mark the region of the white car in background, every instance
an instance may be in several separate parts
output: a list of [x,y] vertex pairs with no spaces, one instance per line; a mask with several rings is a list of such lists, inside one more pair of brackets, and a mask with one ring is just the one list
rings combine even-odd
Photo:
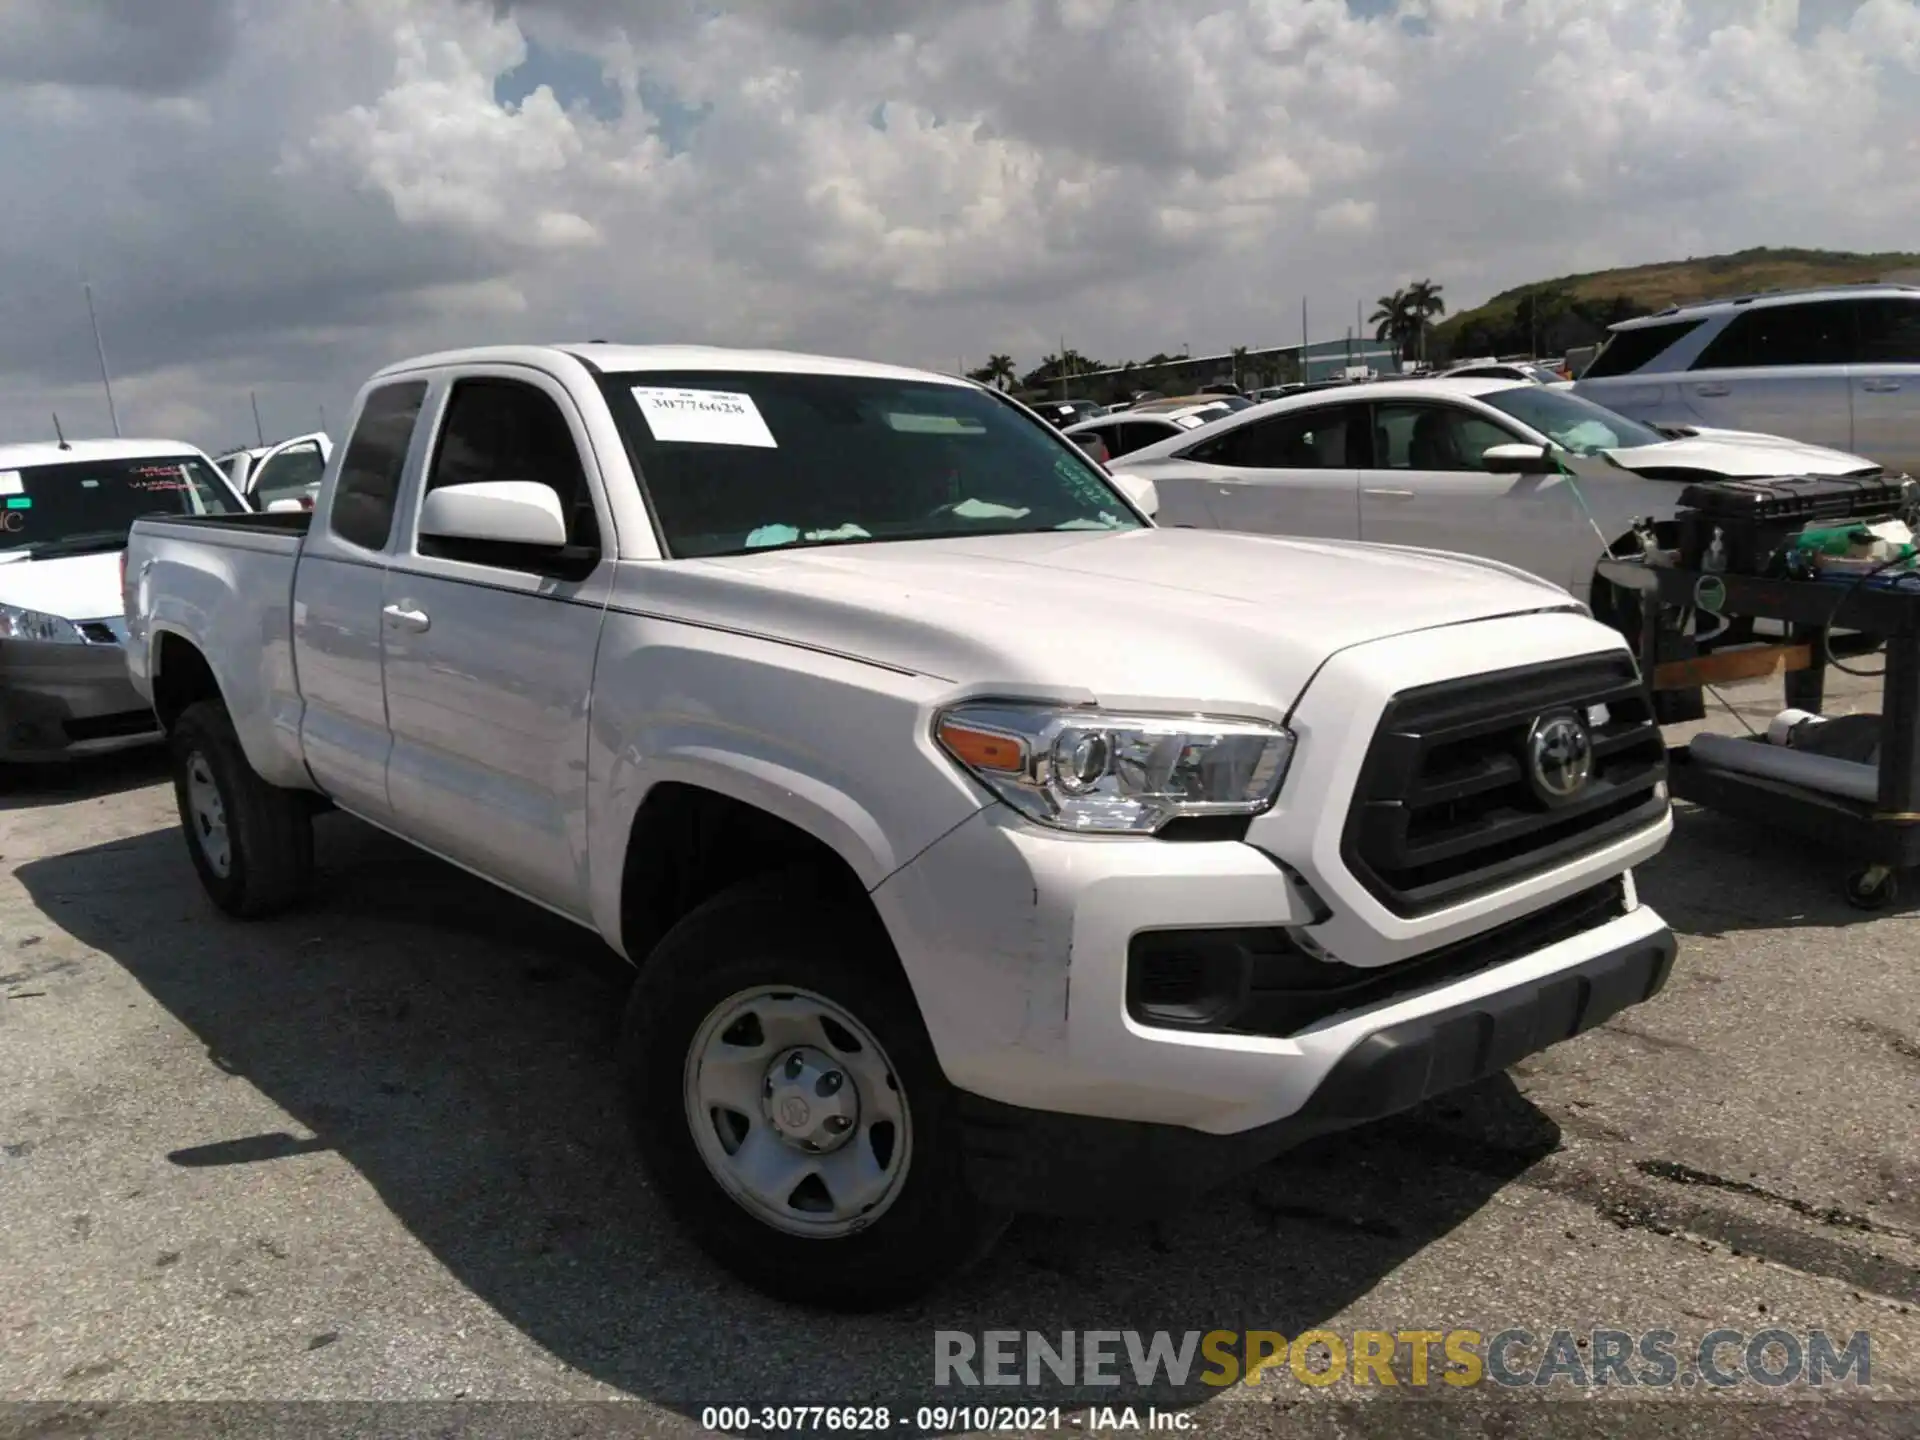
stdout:
[[258,510],[266,510],[278,503],[281,509],[290,508],[289,502],[310,510],[334,446],[325,432],[312,432],[269,446],[229,452],[216,460],[231,484]]
[[1774,436],[1706,429],[1657,431],[1570,393],[1528,381],[1441,379],[1378,382],[1291,397],[1242,411],[1195,434],[1171,437],[1115,460],[1114,468],[1154,482],[1164,524],[1400,545],[1486,557],[1541,576],[1588,600],[1602,550],[1630,541],[1636,518],[1671,519],[1684,484],[1705,480],[1800,475],[1868,475],[1881,468],[1861,457]]
[[1064,433],[1097,459],[1104,462],[1171,438],[1177,438],[1248,407],[1242,402],[1237,407],[1232,397],[1210,396],[1176,401],[1146,401],[1124,412],[1099,416],[1067,427]]
[[162,440],[98,440],[0,446],[0,761],[59,760],[159,739],[159,726],[150,706],[129,681],[123,648],[125,630],[121,567],[131,525],[140,515],[234,515],[248,508],[207,456],[188,445]]
[[1508,362],[1490,361],[1464,364],[1445,371],[1433,378],[1488,379],[1499,379],[1522,383],[1534,383],[1546,385],[1571,385],[1562,371],[1544,362]]

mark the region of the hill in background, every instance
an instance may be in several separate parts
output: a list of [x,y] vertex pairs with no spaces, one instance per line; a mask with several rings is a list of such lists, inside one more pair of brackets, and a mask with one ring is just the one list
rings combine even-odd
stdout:
[[1458,358],[1521,353],[1555,355],[1605,339],[1606,326],[1678,303],[1777,289],[1920,278],[1920,253],[1898,252],[1871,254],[1780,248],[1755,248],[1734,253],[1560,277],[1504,291],[1477,308],[1454,315],[1430,332],[1435,354]]

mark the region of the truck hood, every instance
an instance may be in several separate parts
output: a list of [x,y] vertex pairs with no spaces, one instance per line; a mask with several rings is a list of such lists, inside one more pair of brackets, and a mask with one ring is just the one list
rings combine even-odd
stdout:
[[623,566],[614,605],[788,642],[1007,696],[1029,695],[1071,702],[1226,709],[1230,713],[1286,713],[1323,662],[1343,648],[1397,634],[1520,613],[1579,608],[1563,589],[1493,562],[1402,548],[1180,529],[1148,529],[1121,533],[1038,534],[800,549],[749,556]]
[[1881,467],[1863,457],[1770,434],[1686,426],[1683,437],[1659,444],[1605,451],[1611,462],[1636,473],[1657,475],[1663,471],[1703,472],[1730,479],[1759,478],[1800,475],[1835,476],[1875,472]]
[[0,564],[0,603],[14,605],[73,620],[111,619],[124,612],[120,578],[120,549],[107,552],[57,558],[10,560]]

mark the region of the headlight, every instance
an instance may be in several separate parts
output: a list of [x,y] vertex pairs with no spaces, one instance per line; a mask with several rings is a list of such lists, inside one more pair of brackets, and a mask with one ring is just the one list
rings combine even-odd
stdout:
[[0,639],[24,640],[61,644],[85,644],[84,638],[76,625],[65,618],[11,605],[0,604]]
[[1295,748],[1293,734],[1281,727],[1260,722],[1195,716],[1150,716],[1001,703],[966,703],[939,715],[935,735],[943,750],[1010,806],[1038,823],[1065,830],[1096,833],[1152,834],[1178,816],[1257,815],[1273,804]]

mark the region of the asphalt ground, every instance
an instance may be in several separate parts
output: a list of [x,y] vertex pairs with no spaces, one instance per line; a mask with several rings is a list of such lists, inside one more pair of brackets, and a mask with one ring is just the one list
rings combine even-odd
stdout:
[[[913,1310],[862,1319],[816,1314],[762,1300],[711,1266],[666,1220],[631,1156],[615,1103],[611,1054],[626,972],[592,937],[342,816],[319,822],[320,899],[299,914],[252,926],[222,920],[204,900],[186,858],[159,756],[139,753],[72,770],[8,773],[0,792],[0,1402],[0,1435],[698,1433],[708,1406],[750,1406],[746,1435],[824,1424],[761,1406],[887,1406],[891,1429],[997,1428],[1000,1417],[920,1415],[920,1407],[985,1404],[1060,1407],[1062,1428],[1187,1427],[1190,1434],[1920,1434],[1920,885],[1890,911],[1866,916],[1840,899],[1841,856],[1683,807],[1667,853],[1639,872],[1640,889],[1684,937],[1671,984],[1656,1000],[1497,1078],[1391,1122],[1310,1145],[1158,1226],[1019,1220],[983,1267]],[[1564,1328],[1585,1360],[1591,1330],[1675,1331],[1681,1373],[1670,1387],[1310,1386],[1278,1366],[1255,1385],[935,1387],[934,1331],[1475,1331],[1539,1336],[1508,1353],[1524,1372]],[[1871,1336],[1870,1388],[1687,1384],[1696,1339],[1716,1329]],[[1756,726],[1778,708],[1777,687],[1756,683],[1727,696]],[[1843,680],[1833,710],[1872,702],[1870,682]],[[1709,728],[1739,728],[1716,706]]]

